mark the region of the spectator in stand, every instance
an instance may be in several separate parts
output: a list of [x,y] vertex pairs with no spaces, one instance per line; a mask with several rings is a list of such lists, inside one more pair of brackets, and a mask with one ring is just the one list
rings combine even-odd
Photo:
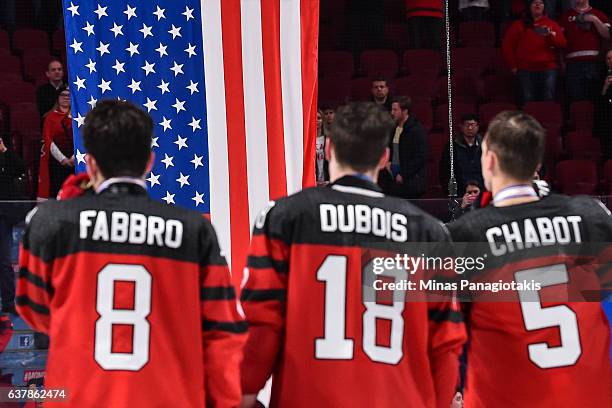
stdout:
[[382,77],[377,77],[372,80],[371,97],[371,101],[381,106],[386,110],[390,112],[391,110],[391,97],[389,96],[390,92],[387,79]]
[[474,204],[480,195],[482,189],[480,184],[475,180],[469,180],[466,184],[465,194],[463,196],[461,200],[460,206],[454,207],[454,218],[456,219],[468,212],[474,209]]
[[325,156],[325,147],[327,134],[326,130],[327,128],[324,123],[323,116],[324,115],[322,110],[318,110],[317,115],[317,126],[316,149],[316,156],[315,169],[316,181],[318,186],[327,185],[329,181],[329,163]]
[[40,162],[40,169],[38,191],[38,197],[42,199],[55,198],[61,186],[67,177],[74,173],[74,152],[72,125],[72,118],[70,110],[70,94],[69,89],[65,86],[61,86],[57,92],[56,103],[53,110],[48,113],[44,118],[43,127],[43,147]]
[[[14,301],[15,299],[15,274],[11,262],[10,255],[10,251],[12,243],[12,228],[14,223],[0,205],[0,295],[2,302],[2,312],[16,314]],[[17,184],[17,180],[21,177],[25,177],[25,166],[23,162],[10,148],[10,137],[4,138],[0,138],[0,201],[22,199]]]
[[460,17],[462,21],[481,21],[488,20],[490,16],[490,6],[488,0],[459,0],[459,5],[458,5]]
[[386,190],[397,196],[411,199],[418,198],[426,192],[426,174],[427,143],[425,129],[411,113],[411,107],[412,103],[410,97],[398,97],[392,101],[391,115],[396,124],[396,128],[391,136],[390,145],[390,162],[386,170],[393,178],[391,183],[386,186]]
[[[475,180],[479,186],[484,185],[481,167],[481,157],[482,151],[481,147],[482,137],[480,133],[480,125],[478,116],[473,113],[469,113],[462,116],[459,135],[454,138],[453,145],[454,169],[457,185],[457,194],[459,197],[463,196],[470,181]],[[448,183],[450,179],[450,143],[447,143],[443,151],[439,164],[439,177],[440,183],[444,192],[448,192]]]
[[41,119],[54,107],[57,99],[57,91],[63,84],[64,71],[62,63],[58,60],[55,59],[49,62],[46,73],[46,77],[48,78],[49,82],[39,87],[36,92],[37,105]]
[[528,6],[523,19],[513,22],[508,29],[504,38],[502,45],[503,54],[513,73],[517,76],[521,93],[521,102],[550,100],[554,99],[558,66],[558,50],[566,47],[567,43],[562,31],[558,24],[546,16],[543,0],[527,0]]
[[321,109],[323,113],[323,124],[327,130],[330,128],[334,120],[335,116],[335,111],[331,104],[326,104],[321,107]]
[[605,78],[601,89],[596,100],[594,119],[594,125],[593,134],[600,139],[602,154],[605,160],[612,159],[612,49],[606,53],[606,63]]
[[406,0],[406,12],[408,31],[409,46],[412,48],[417,48],[440,49],[443,30],[443,21],[444,17],[443,4],[442,0]]
[[601,74],[600,51],[602,47],[602,40],[610,39],[610,22],[607,16],[601,11],[591,7],[588,0],[576,0],[576,6],[562,14],[560,24],[567,39],[567,45],[565,57],[566,67],[566,79],[567,93],[569,101],[584,100],[592,100],[600,90]]

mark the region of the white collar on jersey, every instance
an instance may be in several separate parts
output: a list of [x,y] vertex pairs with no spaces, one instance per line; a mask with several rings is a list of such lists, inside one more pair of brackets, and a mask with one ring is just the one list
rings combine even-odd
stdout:
[[343,192],[348,193],[358,194],[373,197],[384,197],[384,194],[380,192],[367,189],[358,187],[349,186],[334,184],[332,187],[332,189]]
[[133,177],[114,177],[104,181],[96,190],[96,193],[100,193],[106,189],[110,186],[117,183],[128,183],[138,185],[146,190],[147,188],[145,181],[139,178]]

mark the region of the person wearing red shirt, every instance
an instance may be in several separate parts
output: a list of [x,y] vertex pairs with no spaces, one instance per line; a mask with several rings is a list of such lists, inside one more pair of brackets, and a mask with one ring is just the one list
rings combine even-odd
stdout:
[[441,45],[442,31],[443,29],[442,24],[444,16],[442,0],[405,0],[410,48],[423,48],[440,49]]
[[504,57],[514,74],[518,77],[521,93],[521,100],[522,104],[535,100],[553,100],[555,91],[558,65],[558,50],[566,47],[567,43],[561,29],[558,24],[546,16],[544,2],[540,0],[529,0],[527,9],[522,20],[515,21],[508,29],[502,43]]
[[568,46],[565,51],[567,95],[570,101],[595,99],[601,82],[601,56],[602,40],[610,39],[610,20],[603,12],[590,6],[589,0],[576,0],[575,7],[565,12],[560,19],[560,24],[567,39]]
[[70,93],[68,88],[64,84],[58,90],[56,103],[54,109],[50,111],[44,116],[43,129],[43,145],[41,153],[38,189],[37,197],[44,199],[53,198],[56,196],[62,184],[67,177],[74,172],[74,163],[72,123],[72,118],[70,112]]

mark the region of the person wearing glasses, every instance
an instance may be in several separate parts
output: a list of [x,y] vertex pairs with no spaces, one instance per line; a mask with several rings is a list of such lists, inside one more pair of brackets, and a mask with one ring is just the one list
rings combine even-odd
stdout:
[[[481,168],[481,148],[482,136],[480,133],[480,125],[478,116],[473,113],[469,113],[462,116],[459,128],[460,132],[455,138],[453,145],[454,169],[458,187],[458,197],[462,197],[465,193],[466,187],[469,181],[476,181],[480,186],[484,185]],[[439,177],[442,188],[446,194],[448,191],[448,184],[450,176],[450,143],[447,143],[443,151],[441,159],[439,163]]]
[[43,127],[43,144],[41,153],[38,189],[38,198],[43,199],[54,198],[57,194],[66,178],[73,173],[75,164],[73,138],[70,94],[69,90],[65,85],[58,89],[56,102],[54,108],[44,116]]

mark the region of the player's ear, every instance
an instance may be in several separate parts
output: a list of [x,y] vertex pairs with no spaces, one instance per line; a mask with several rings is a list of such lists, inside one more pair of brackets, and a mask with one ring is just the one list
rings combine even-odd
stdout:
[[326,137],[325,141],[325,145],[324,149],[325,157],[327,161],[331,161],[331,141],[329,137]]
[[84,160],[85,158],[86,167],[86,171],[92,181],[96,179],[99,172],[97,162],[93,156],[89,154],[86,154]]
[[387,164],[389,160],[390,156],[390,149],[387,147],[384,152],[381,156],[379,160],[379,162],[377,166],[377,170],[380,170],[384,168]]
[[146,174],[150,173],[154,165],[155,161],[155,153],[152,151],[151,150],[150,156],[147,163],[146,168],[144,175],[145,177],[146,175]]

